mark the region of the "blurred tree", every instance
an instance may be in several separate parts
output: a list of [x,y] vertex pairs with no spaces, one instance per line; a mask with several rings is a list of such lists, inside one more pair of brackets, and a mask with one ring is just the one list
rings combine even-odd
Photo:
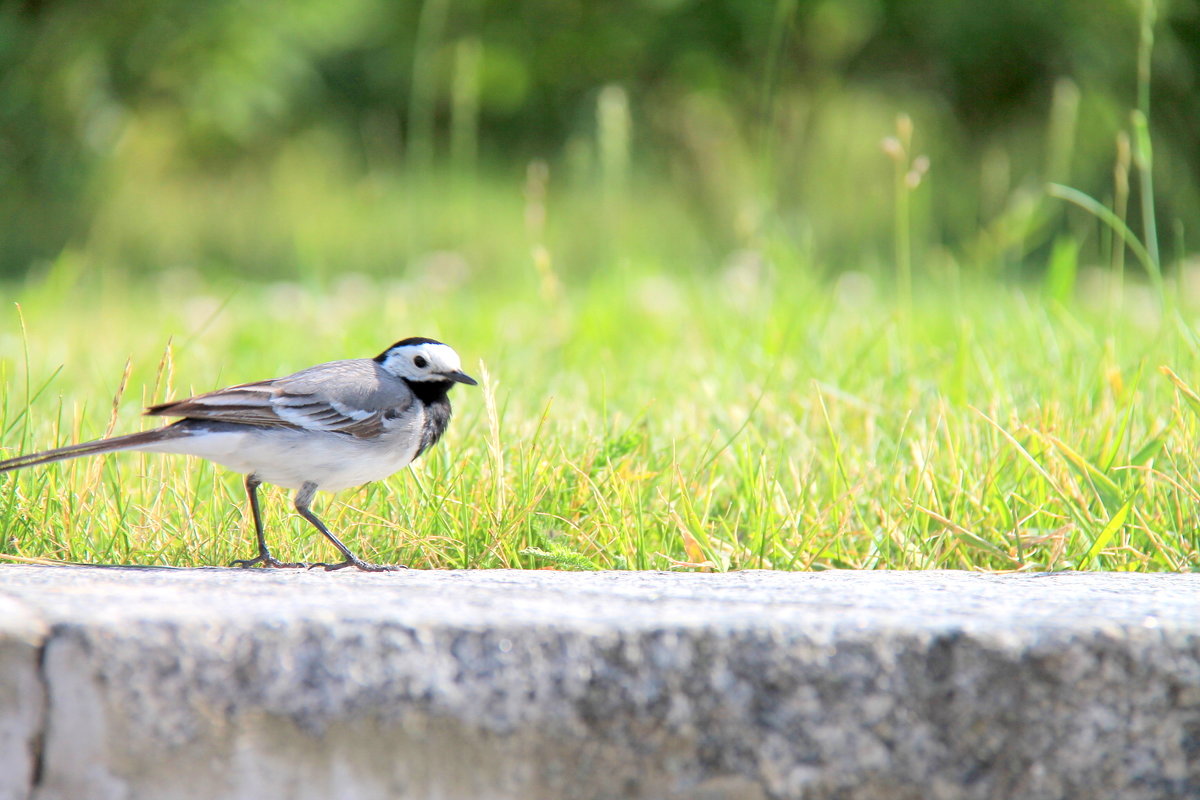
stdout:
[[[514,0],[256,0],[109,0],[28,0],[0,5],[0,271],[16,273],[88,234],[90,221],[102,205],[123,145],[135,130],[153,130],[175,172],[219,175],[233,165],[269,161],[287,143],[316,130],[333,136],[364,170],[381,159],[424,169],[448,157],[453,146],[479,155],[483,169],[518,177],[530,157],[569,159],[575,142],[591,136],[598,94],[604,86],[623,86],[633,116],[634,162],[673,183],[715,234],[734,246],[747,227],[745,206],[731,207],[731,192],[782,213],[826,239],[832,253],[861,236],[832,215],[856,213],[801,185],[811,174],[828,182],[875,174],[886,165],[868,161],[866,142],[879,142],[896,110],[911,111],[933,155],[935,237],[948,243],[972,235],[985,216],[981,174],[1006,175],[1009,186],[1043,178],[1046,129],[1057,79],[1070,76],[1082,95],[1078,140],[1069,153],[1073,180],[1104,196],[1117,132],[1133,102],[1137,15],[1131,0],[997,0],[984,6],[949,0]],[[1155,62],[1153,129],[1173,179],[1160,182],[1164,211],[1192,222],[1200,218],[1200,149],[1194,146],[1200,123],[1200,13],[1196,3],[1176,2],[1163,10]],[[1004,151],[1004,170],[981,166],[982,156]]]

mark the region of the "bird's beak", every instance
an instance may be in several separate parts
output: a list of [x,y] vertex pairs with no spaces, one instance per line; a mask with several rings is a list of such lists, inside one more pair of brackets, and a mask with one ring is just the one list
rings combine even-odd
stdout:
[[446,372],[440,373],[443,377],[452,381],[474,386],[477,385],[477,381],[461,371],[455,371],[453,372]]

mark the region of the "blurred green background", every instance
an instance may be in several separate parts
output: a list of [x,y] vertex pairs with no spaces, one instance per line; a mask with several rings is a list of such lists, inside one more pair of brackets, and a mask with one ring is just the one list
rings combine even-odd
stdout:
[[[457,416],[445,442],[400,476],[321,502],[329,523],[373,559],[427,566],[778,568],[1188,569],[1200,564],[1200,392],[1200,264],[1187,255],[1200,236],[1200,4],[1175,0],[925,0],[527,0],[32,1],[0,4],[0,456],[139,428],[138,407],[335,358],[371,355],[404,335],[430,335],[454,344],[481,388],[455,392]],[[180,460],[120,458],[23,471],[0,491],[0,557],[214,565],[244,555],[250,539],[237,476]],[[268,525],[288,558],[322,559],[323,547],[274,491]]]
[[[0,277],[18,277],[68,255],[87,269],[114,268],[133,273],[174,269],[272,279],[350,272],[384,276],[430,267],[479,282],[537,269],[569,278],[640,260],[660,270],[716,270],[775,247],[788,247],[792,262],[822,275],[850,269],[890,275],[897,243],[896,180],[913,171],[906,228],[916,273],[938,278],[961,269],[1023,276],[1043,270],[1061,243],[1083,263],[1111,261],[1111,236],[1090,216],[1044,196],[1047,181],[1071,184],[1113,207],[1128,206],[1132,230],[1141,235],[1138,181],[1123,195],[1121,172],[1129,169],[1130,111],[1137,106],[1139,4],[1129,0],[923,0],[427,0],[418,3],[377,0],[25,0],[0,6]],[[1200,227],[1200,3],[1177,1],[1157,6],[1150,98],[1156,206],[1165,265],[1179,264]],[[912,123],[911,145],[892,159],[881,145],[903,113]]]

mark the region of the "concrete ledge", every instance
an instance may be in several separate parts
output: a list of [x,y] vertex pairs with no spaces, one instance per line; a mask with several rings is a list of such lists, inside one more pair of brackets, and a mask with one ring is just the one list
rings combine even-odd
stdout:
[[284,798],[913,798],[1194,798],[1200,795],[1200,576],[1088,574],[997,576],[942,572],[663,574],[644,573],[418,572],[379,574],[0,566],[0,800]]
[[27,797],[38,777],[36,773],[44,723],[45,694],[40,675],[40,654],[47,632],[36,611],[0,594],[0,800],[16,800]]

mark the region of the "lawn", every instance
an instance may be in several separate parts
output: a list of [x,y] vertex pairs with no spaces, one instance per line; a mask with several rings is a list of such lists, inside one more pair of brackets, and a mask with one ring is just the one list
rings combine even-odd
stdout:
[[[1197,399],[1185,386],[1200,383],[1200,340],[1193,329],[1200,301],[1180,270],[1161,299],[1135,280],[1116,292],[1101,272],[1082,271],[1068,285],[946,271],[918,280],[911,302],[876,272],[822,276],[783,245],[692,269],[649,259],[613,259],[613,268],[561,276],[544,252],[498,277],[444,252],[398,278],[354,274],[265,284],[175,270],[154,276],[96,269],[66,257],[35,278],[5,286],[0,318],[0,456],[150,427],[138,414],[145,405],[234,383],[286,374],[321,361],[372,356],[406,335],[430,335],[453,345],[481,386],[454,389],[455,418],[445,439],[413,466],[385,481],[318,499],[313,508],[363,558],[424,568],[507,567],[578,569],[773,569],[1188,570],[1197,565]],[[239,476],[186,457],[119,454],[0,475],[0,559],[202,566],[252,555],[253,534]],[[269,543],[282,559],[328,560],[336,554],[292,509],[284,491],[267,486],[263,496]]]

